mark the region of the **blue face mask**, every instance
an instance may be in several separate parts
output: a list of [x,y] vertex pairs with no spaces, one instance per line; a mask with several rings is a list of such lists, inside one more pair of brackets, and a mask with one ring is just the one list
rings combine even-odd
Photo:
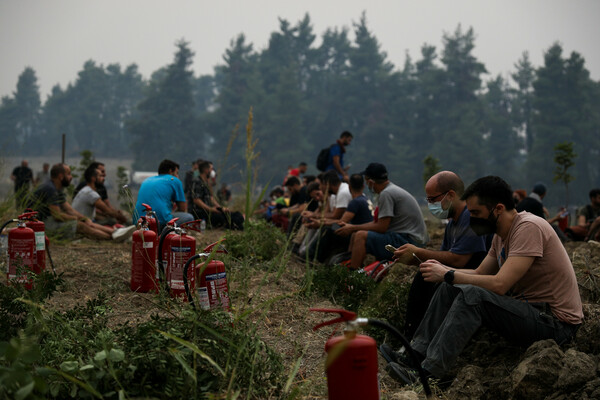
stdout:
[[442,206],[442,201],[445,199],[446,195],[439,202],[429,203],[428,202],[428,207],[430,211],[433,215],[439,219],[447,219],[450,211],[450,206],[445,211]]

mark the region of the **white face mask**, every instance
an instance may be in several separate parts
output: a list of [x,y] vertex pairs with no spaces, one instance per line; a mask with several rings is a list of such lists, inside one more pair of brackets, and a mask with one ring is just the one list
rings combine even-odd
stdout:
[[212,169],[209,175],[209,178],[214,179],[216,176],[216,172],[213,170]]

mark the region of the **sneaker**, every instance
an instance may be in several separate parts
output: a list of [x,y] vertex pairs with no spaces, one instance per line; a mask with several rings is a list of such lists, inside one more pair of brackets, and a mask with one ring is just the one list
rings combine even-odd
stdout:
[[131,225],[131,226],[116,229],[112,234],[112,239],[116,242],[123,242],[132,236],[133,232],[137,229],[135,225]]
[[385,360],[389,363],[400,363],[404,364],[404,358],[400,356],[404,353],[405,349],[403,346],[399,351],[394,351],[392,347],[389,344],[385,343],[379,346],[380,352]]
[[[397,381],[403,384],[408,385],[412,385],[416,383],[419,383],[420,379],[418,371],[412,368],[407,366],[403,366],[395,362],[391,362],[386,366],[386,370],[390,376]],[[425,370],[426,376],[429,375]]]

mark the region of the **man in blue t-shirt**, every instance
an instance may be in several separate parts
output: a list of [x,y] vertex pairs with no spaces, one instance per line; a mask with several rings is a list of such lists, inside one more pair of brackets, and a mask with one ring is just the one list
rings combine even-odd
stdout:
[[349,177],[347,171],[348,167],[344,168],[344,157],[345,149],[352,142],[353,136],[349,131],[345,131],[341,133],[340,138],[330,147],[328,160],[326,169],[323,171],[326,172],[331,170],[335,170],[338,174],[341,180],[345,182],[349,182]]
[[[416,257],[423,261],[430,259],[434,259],[455,268],[464,268],[475,269],[485,257],[491,244],[491,236],[477,236],[470,227],[470,214],[466,206],[466,202],[460,199],[464,192],[464,183],[458,175],[449,171],[442,171],[431,177],[425,185],[426,199],[430,211],[436,218],[448,220],[442,245],[439,251],[426,249],[409,244],[402,245],[394,254],[394,258],[398,259],[407,264],[420,264]],[[437,287],[434,283],[424,281],[421,273],[417,272],[410,289],[409,293],[405,323],[405,333],[410,340],[419,325],[425,313]]]
[[[148,204],[157,215],[161,227],[165,226],[168,221],[176,217],[179,218],[177,225],[194,220],[193,216],[186,212],[187,208],[186,200],[182,183],[178,177],[179,169],[179,165],[171,160],[163,160],[160,164],[158,170],[158,176],[151,177],[144,180],[139,190],[136,205],[133,222],[135,224],[140,216],[145,214],[143,203]],[[175,203],[177,211],[173,212],[173,203]]]

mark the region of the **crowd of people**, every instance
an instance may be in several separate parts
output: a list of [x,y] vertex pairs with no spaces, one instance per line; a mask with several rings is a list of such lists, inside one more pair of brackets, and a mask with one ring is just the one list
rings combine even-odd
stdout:
[[[582,306],[574,270],[562,242],[569,240],[598,240],[600,229],[600,188],[589,191],[590,204],[580,208],[574,226],[565,226],[566,209],[551,218],[543,203],[548,187],[537,182],[528,195],[523,189],[513,190],[501,177],[489,176],[478,179],[467,187],[459,176],[451,171],[439,171],[425,183],[425,201],[431,214],[445,223],[444,237],[440,249],[428,249],[429,237],[419,202],[405,189],[391,181],[387,167],[375,161],[352,175],[343,157],[354,136],[345,130],[337,141],[319,155],[321,174],[307,176],[308,165],[303,161],[295,168],[289,167],[281,186],[276,186],[255,213],[289,234],[295,253],[302,258],[328,264],[343,262],[349,269],[358,270],[364,266],[367,254],[379,261],[397,261],[414,266],[416,272],[408,295],[404,331],[419,359],[417,363],[385,343],[380,348],[391,376],[406,384],[417,382],[419,367],[429,376],[444,379],[476,330],[484,326],[523,346],[542,339],[554,339],[559,345],[571,341],[583,319]],[[130,236],[138,217],[144,213],[143,203],[152,206],[162,226],[175,217],[179,224],[199,219],[205,220],[208,228],[244,229],[244,215],[227,207],[232,195],[226,184],[216,191],[216,174],[213,164],[206,160],[196,160],[182,182],[179,178],[179,164],[164,159],[158,167],[158,175],[145,179],[139,190],[133,215],[129,216],[111,205],[103,184],[106,174],[103,163],[94,162],[84,171],[84,179],[76,189],[72,204],[67,201],[64,190],[71,184],[71,169],[64,164],[47,165],[35,179],[25,160],[13,172],[17,204],[37,210],[47,229],[71,237],[78,232],[97,239],[122,240]],[[25,196],[29,183],[38,184],[31,196]]]

